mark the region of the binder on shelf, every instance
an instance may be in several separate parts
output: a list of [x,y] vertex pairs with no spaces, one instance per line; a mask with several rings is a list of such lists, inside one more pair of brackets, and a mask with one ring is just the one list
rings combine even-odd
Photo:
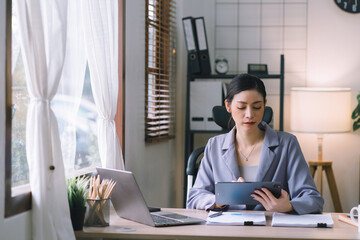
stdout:
[[198,74],[201,72],[199,58],[197,47],[196,34],[196,30],[194,24],[193,18],[191,17],[186,17],[182,19],[184,32],[185,36],[185,41],[188,53],[188,70],[187,70],[189,74]]
[[199,57],[200,67],[201,73],[202,75],[206,75],[211,74],[211,68],[207,41],[206,30],[205,26],[204,17],[196,17],[198,18],[194,18],[196,30],[197,35],[196,35]]

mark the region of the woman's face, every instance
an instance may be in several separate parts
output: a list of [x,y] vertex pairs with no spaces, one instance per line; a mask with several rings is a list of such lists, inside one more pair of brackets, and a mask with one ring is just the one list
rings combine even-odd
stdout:
[[264,114],[265,104],[263,97],[257,90],[254,89],[250,90],[246,90],[234,95],[232,102],[229,104],[225,99],[225,104],[228,112],[231,113],[232,117],[234,120],[238,131],[250,131],[256,129],[258,125],[262,120]]

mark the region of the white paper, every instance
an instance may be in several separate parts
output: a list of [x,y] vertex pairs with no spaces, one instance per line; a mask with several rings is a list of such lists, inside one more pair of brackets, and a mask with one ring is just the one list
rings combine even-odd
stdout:
[[331,214],[314,214],[294,215],[282,213],[274,213],[272,217],[272,226],[287,227],[318,227],[318,223],[325,224],[326,224],[326,227],[333,227],[334,222],[331,216]]
[[[207,224],[224,225],[243,225],[245,224],[243,223],[248,221],[253,223],[253,225],[266,225],[266,220],[265,215],[263,212],[259,213],[237,212],[224,212],[219,216],[211,218],[209,217],[207,219]],[[213,214],[217,212],[211,211],[210,211],[208,216],[212,215]]]

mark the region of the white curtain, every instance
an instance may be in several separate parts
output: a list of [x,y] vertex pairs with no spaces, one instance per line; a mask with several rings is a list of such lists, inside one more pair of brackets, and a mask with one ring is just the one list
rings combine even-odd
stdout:
[[101,161],[103,167],[120,169],[124,169],[123,157],[116,131],[114,119],[117,108],[118,86],[118,0],[82,0],[82,6],[85,37],[86,41],[85,46],[87,55],[93,94],[99,116],[98,121],[98,142]]
[[30,176],[30,182],[32,193],[32,238],[38,240],[75,239],[71,223],[67,194],[64,169],[60,145],[60,141],[56,118],[51,108],[50,103],[56,92],[61,75],[65,56],[66,36],[67,0],[17,0],[17,7],[21,49],[30,101],[28,108],[26,135],[26,147]]
[[60,135],[62,150],[62,154],[65,167],[65,172],[68,173],[74,171],[76,152],[76,119],[81,101],[86,68],[86,57],[84,43],[84,35],[82,23],[81,11],[79,10],[81,7],[80,1],[68,1],[68,13],[66,49],[65,61],[63,70],[56,97],[59,102],[64,101],[65,103],[70,102],[72,104],[67,104],[68,110],[66,114],[62,114],[62,118],[65,119],[63,129],[60,129]]

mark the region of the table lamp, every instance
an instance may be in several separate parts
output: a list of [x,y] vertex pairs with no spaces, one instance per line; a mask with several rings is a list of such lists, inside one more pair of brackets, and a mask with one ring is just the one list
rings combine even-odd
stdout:
[[322,171],[325,170],[334,204],[336,212],[342,212],[340,201],[338,194],[334,176],[331,165],[332,165],[332,161],[323,161],[323,148],[322,144],[323,140],[323,134],[345,133],[351,130],[351,88],[291,88],[291,129],[293,132],[317,134],[318,138],[318,159],[315,161],[309,161],[309,166],[312,177],[314,177],[317,169],[319,173],[317,181],[317,186],[321,194],[322,192]]

